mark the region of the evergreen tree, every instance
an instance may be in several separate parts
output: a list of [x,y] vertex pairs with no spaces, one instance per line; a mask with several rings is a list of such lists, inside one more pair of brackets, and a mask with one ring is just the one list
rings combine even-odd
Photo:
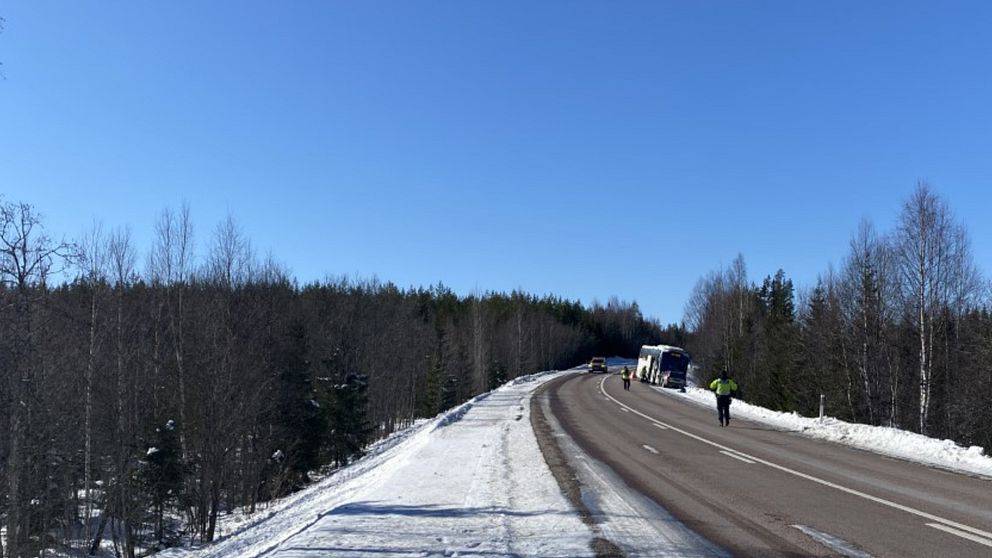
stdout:
[[[326,429],[326,422],[313,385],[310,370],[310,363],[307,359],[308,347],[306,329],[303,323],[297,320],[290,325],[286,341],[275,360],[277,371],[277,402],[275,407],[276,417],[275,421],[278,434],[275,439],[281,442],[279,463],[289,476],[289,490],[295,489],[309,481],[308,472],[319,467],[321,442]],[[281,487],[277,492],[284,492]]]
[[[29,205],[0,203],[0,234],[10,248],[0,296],[0,518],[6,533],[0,554],[47,554],[53,540],[70,541],[65,554],[99,549],[105,536],[116,538],[124,557],[160,542],[171,545],[171,530],[206,541],[213,539],[219,513],[237,506],[251,512],[260,498],[282,493],[307,481],[306,474],[332,459],[342,464],[356,457],[372,436],[386,436],[418,416],[433,416],[519,374],[572,366],[596,354],[636,354],[638,345],[661,343],[659,324],[643,320],[638,305],[615,300],[597,310],[551,296],[542,299],[523,293],[494,293],[463,300],[442,285],[406,291],[389,284],[343,280],[298,287],[272,260],[258,262],[250,244],[230,218],[218,228],[202,270],[192,262],[196,247],[188,210],[163,212],[144,278],[137,275],[135,251],[126,233],[112,235],[103,247],[95,236],[85,279],[57,287],[45,278],[74,252],[72,244],[50,240]],[[312,355],[334,355],[325,365],[310,362]],[[107,512],[92,526],[92,505]],[[161,427],[165,416],[175,417],[174,430]]]
[[810,295],[807,307],[800,322],[799,347],[800,369],[806,388],[797,394],[797,410],[807,415],[817,414],[819,410],[819,394],[826,395],[827,414],[841,418],[849,419],[849,407],[841,403],[847,399],[844,395],[844,387],[848,383],[841,380],[843,373],[839,355],[843,352],[837,348],[842,319],[830,284],[825,284],[821,278]]
[[420,398],[419,415],[423,418],[431,418],[441,411],[443,402],[442,397],[443,382],[447,380],[445,373],[446,366],[447,338],[443,327],[437,326],[436,331],[436,342],[431,366],[428,371],[426,379],[426,386]]
[[330,455],[337,466],[342,466],[363,455],[365,447],[371,439],[373,429],[368,421],[368,381],[366,375],[355,372],[344,373],[331,392],[332,397],[330,415],[331,426],[329,443]]
[[426,384],[424,389],[420,394],[418,409],[418,416],[422,418],[428,418],[432,417],[438,413],[440,408],[440,398],[442,367],[442,360],[436,357],[426,376]]
[[441,406],[440,411],[443,412],[455,406],[458,402],[458,396],[459,380],[457,376],[453,375],[448,375],[441,389]]
[[488,385],[489,390],[495,389],[501,386],[508,381],[507,369],[505,365],[497,361],[493,361],[490,366],[488,376],[489,380]]
[[141,475],[141,481],[150,496],[154,517],[154,536],[160,546],[173,546],[176,541],[165,539],[164,512],[167,506],[178,498],[184,485],[186,468],[182,460],[177,425],[173,420],[169,420],[162,426],[157,428],[149,438],[149,447],[146,452]]
[[796,377],[797,332],[795,322],[794,288],[791,280],[786,278],[784,271],[780,269],[773,278],[767,276],[759,293],[765,312],[765,343],[767,350],[764,361],[767,372],[767,390],[762,397],[766,405],[773,409],[790,411],[796,409],[796,391],[802,387]]

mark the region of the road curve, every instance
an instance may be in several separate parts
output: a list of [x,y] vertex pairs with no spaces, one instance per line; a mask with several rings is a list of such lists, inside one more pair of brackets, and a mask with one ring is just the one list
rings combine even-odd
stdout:
[[734,418],[731,427],[720,427],[714,408],[705,408],[671,395],[666,390],[634,382],[630,391],[624,391],[619,376],[578,373],[548,383],[545,393],[551,411],[564,430],[585,453],[612,468],[628,485],[665,508],[694,531],[736,556],[768,556],[992,557],[992,481],[957,474],[772,429],[764,425]]

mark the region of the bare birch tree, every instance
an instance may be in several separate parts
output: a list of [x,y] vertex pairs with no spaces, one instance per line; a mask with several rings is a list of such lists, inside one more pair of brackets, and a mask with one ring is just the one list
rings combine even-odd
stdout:
[[918,426],[921,433],[927,433],[934,377],[934,345],[941,312],[948,309],[957,311],[976,295],[979,283],[972,261],[966,231],[956,223],[945,203],[936,195],[925,181],[920,181],[914,193],[904,205],[899,221],[895,251],[902,284],[902,296],[913,318],[914,329],[918,340],[919,409]]
[[75,246],[65,241],[54,241],[45,233],[41,218],[30,204],[0,201],[0,281],[9,295],[0,308],[7,315],[6,324],[9,329],[4,334],[10,361],[4,370],[3,387],[7,398],[9,441],[5,471],[7,483],[7,556],[18,557],[31,550],[24,547],[32,525],[24,501],[22,486],[31,454],[29,429],[37,399],[35,352],[36,344],[32,327],[32,313],[36,295],[33,291],[35,287],[46,284],[50,274],[71,262],[76,253]]
[[861,390],[863,408],[868,424],[878,424],[881,412],[879,408],[881,365],[880,353],[883,349],[884,329],[886,325],[884,311],[883,284],[887,270],[885,264],[885,247],[878,237],[872,224],[863,219],[856,234],[850,241],[850,253],[845,263],[841,287],[844,295],[842,299],[845,309],[845,320],[854,336],[855,350],[851,360],[856,367]]
[[107,248],[102,227],[99,223],[94,223],[90,231],[81,244],[80,261],[83,274],[83,279],[90,289],[87,359],[84,377],[84,463],[83,467],[84,481],[84,540],[90,540],[93,508],[92,503],[93,407],[93,390],[96,371],[98,346],[100,338],[101,300],[107,284]]
[[[176,383],[179,397],[178,406],[180,417],[179,439],[183,460],[188,457],[186,430],[188,426],[188,416],[186,354],[186,325],[187,319],[186,296],[193,274],[194,252],[194,237],[189,205],[184,203],[177,213],[169,209],[164,209],[155,227],[156,235],[149,257],[148,269],[152,285],[164,288],[164,296],[155,313],[160,319],[164,313],[171,346],[171,350],[176,369]],[[159,327],[155,330],[155,353],[156,378],[162,374],[157,368],[163,359],[158,358],[161,348],[161,332],[163,328]]]
[[255,263],[255,256],[250,242],[235,221],[229,214],[216,228],[213,241],[208,257],[205,273],[213,281],[227,287],[236,287],[245,283],[252,274]]

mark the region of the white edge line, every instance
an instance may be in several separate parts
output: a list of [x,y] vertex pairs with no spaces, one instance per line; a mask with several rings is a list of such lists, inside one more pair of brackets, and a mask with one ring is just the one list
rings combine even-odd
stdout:
[[605,378],[600,382],[600,391],[613,402],[635,414],[650,421],[661,424],[688,437],[720,449],[730,451],[762,464],[807,480],[856,496],[935,522],[977,535],[982,538],[992,540],[992,533],[966,525],[907,506],[853,489],[804,473],[777,464],[728,447],[649,416],[626,405],[607,393],[604,386]]
[[937,523],[927,523],[928,526],[975,542],[987,546],[992,547],[992,540],[987,539],[979,536]]
[[732,452],[721,450],[720,453],[739,460],[749,464],[755,464],[755,462],[751,460],[744,457],[738,455]]
[[668,427],[663,425],[656,422],[653,425],[660,429],[664,430],[668,430]]

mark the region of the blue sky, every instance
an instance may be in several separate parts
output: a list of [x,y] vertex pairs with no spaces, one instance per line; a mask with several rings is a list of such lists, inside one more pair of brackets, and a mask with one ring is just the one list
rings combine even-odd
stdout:
[[190,203],[201,255],[218,221],[232,214],[260,253],[270,252],[302,282],[340,275],[376,277],[405,287],[444,283],[459,292],[521,290],[603,303],[612,295],[638,302],[646,315],[676,322],[697,278],[743,254],[754,282],[782,267],[799,285],[811,285],[830,263],[838,266],[862,217],[888,231],[918,179],[927,179],[969,229],[977,264],[987,273],[992,267],[992,41],[992,4],[979,2],[302,2],[129,2],[17,1],[0,3],[0,72],[0,191],[7,200],[31,202],[44,214],[48,231],[76,238],[97,219],[107,228],[128,225],[141,249],[150,247],[154,221],[164,208]]

